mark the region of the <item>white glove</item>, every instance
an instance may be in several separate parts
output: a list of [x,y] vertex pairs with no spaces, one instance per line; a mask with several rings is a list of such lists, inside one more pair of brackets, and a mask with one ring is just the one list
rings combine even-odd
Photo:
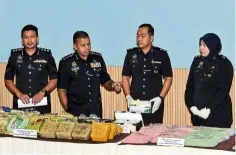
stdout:
[[159,96],[157,97],[156,97],[150,100],[149,103],[154,102],[152,109],[152,113],[156,112],[159,108],[162,101],[162,100]]
[[202,109],[201,109],[199,114],[199,118],[200,117],[204,119],[207,119],[209,117],[210,113],[210,109],[207,109],[206,107]]
[[130,104],[131,106],[134,101],[134,99],[129,95],[126,96],[126,101],[128,105],[128,109],[130,106]]
[[200,112],[200,111],[196,106],[192,106],[190,109],[191,112],[195,115],[199,116]]

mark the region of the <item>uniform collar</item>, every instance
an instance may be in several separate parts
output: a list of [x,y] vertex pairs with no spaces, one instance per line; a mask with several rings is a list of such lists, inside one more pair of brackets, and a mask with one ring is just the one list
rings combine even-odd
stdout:
[[144,52],[143,53],[142,49],[138,48],[140,54],[141,52],[142,54],[147,56],[154,53],[153,50],[154,52],[154,47],[152,45],[150,49],[145,55]]
[[82,59],[79,54],[75,51],[74,56],[75,54],[75,58],[79,61],[83,61],[82,62],[88,61],[91,56],[91,53],[89,54],[86,60]]
[[[150,49],[150,50],[146,53],[153,52],[154,48],[152,45]],[[140,50],[139,51],[143,52],[141,48],[137,48]]]
[[[21,53],[22,56],[26,55],[29,56],[29,55],[25,50],[25,49],[24,47]],[[32,56],[37,55],[38,57],[40,50],[37,46],[36,51],[33,55],[30,56]]]
[[212,61],[216,60],[217,57],[219,57],[219,54],[209,54],[209,55],[205,57],[201,56],[201,60],[206,61]]

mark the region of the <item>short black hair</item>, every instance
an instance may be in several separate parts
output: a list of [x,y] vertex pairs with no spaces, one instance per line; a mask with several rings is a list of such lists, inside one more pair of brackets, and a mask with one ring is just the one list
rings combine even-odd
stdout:
[[147,23],[145,23],[141,25],[140,24],[139,28],[147,27],[148,29],[148,33],[150,36],[154,36],[154,29],[152,25]]
[[73,36],[73,42],[75,45],[78,38],[89,38],[89,36],[87,32],[83,31],[76,31]]
[[35,31],[35,32],[38,38],[38,28],[35,26],[30,24],[25,26],[22,28],[21,35],[22,39],[23,37],[23,32],[26,31],[31,31],[29,30]]

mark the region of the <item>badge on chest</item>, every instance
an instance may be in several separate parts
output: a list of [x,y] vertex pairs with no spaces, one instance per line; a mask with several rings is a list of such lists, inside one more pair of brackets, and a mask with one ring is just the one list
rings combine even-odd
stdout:
[[23,63],[23,57],[21,55],[17,57],[17,63]]
[[159,61],[152,60],[151,63],[154,64],[161,64],[163,62]]
[[91,63],[90,64],[91,68],[100,68],[101,67],[101,63],[99,62],[93,62]]
[[71,71],[75,72],[76,74],[78,72],[79,68],[79,67],[76,62],[72,62],[72,66]]

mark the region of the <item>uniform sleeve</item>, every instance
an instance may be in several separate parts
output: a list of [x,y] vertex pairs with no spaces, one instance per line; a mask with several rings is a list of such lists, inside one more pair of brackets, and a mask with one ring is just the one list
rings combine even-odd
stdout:
[[48,60],[48,70],[49,78],[50,80],[55,79],[57,79],[57,69],[55,61],[53,56],[50,54]]
[[127,53],[124,61],[124,63],[122,71],[122,76],[131,76],[131,69],[129,61],[128,51]]
[[110,80],[111,80],[110,76],[107,71],[106,65],[102,57],[101,58],[101,66],[100,79],[100,83],[103,84],[104,84]]
[[163,67],[163,76],[166,77],[172,77],[173,76],[171,64],[170,59],[166,51],[164,55],[164,59],[163,64],[164,62]]
[[66,64],[62,59],[59,64],[58,75],[57,88],[60,89],[66,89],[68,88],[69,80],[69,74],[67,69]]
[[194,61],[195,63],[194,59],[191,65],[189,73],[187,82],[186,86],[185,95],[185,103],[188,109],[189,109],[193,106],[194,106],[193,100],[194,88],[194,68],[195,64]]
[[229,95],[232,83],[233,77],[233,67],[230,61],[227,59],[228,60],[223,60],[222,64],[220,66],[220,78],[218,86],[218,90],[213,98],[209,104],[207,108],[210,108],[211,111],[215,111],[213,110],[216,109],[218,105],[223,104],[224,104],[224,102],[225,98]]
[[14,80],[15,68],[13,57],[12,53],[10,56],[6,67],[4,79],[7,80]]

